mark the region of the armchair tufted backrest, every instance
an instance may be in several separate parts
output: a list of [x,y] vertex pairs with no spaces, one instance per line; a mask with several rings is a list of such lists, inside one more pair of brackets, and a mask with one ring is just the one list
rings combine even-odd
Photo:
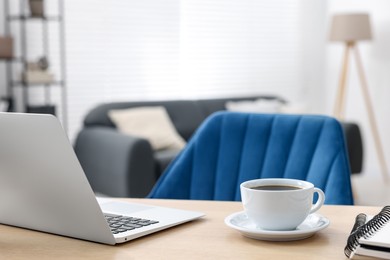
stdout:
[[230,112],[219,112],[210,116],[199,128],[186,147],[168,168],[152,190],[149,197],[154,198],[162,198],[240,201],[239,183],[247,180],[261,178],[292,178],[310,181],[317,187],[321,188],[326,194],[325,204],[353,204],[350,177],[350,171],[343,132],[339,122],[335,119],[324,116],[238,113]]

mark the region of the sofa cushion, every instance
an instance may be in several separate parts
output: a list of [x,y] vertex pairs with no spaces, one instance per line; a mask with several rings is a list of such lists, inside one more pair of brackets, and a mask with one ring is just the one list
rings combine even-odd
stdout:
[[242,101],[230,101],[226,102],[225,106],[228,111],[244,112],[261,113],[280,113],[282,108],[283,104],[282,102],[276,99],[271,100],[269,99],[256,99],[258,100],[250,101],[246,100]]
[[127,134],[142,137],[149,141],[154,150],[169,149],[181,149],[185,146],[185,142],[181,136],[176,131],[165,108],[161,106],[156,106],[154,107],[143,107],[115,110],[110,110],[108,114],[110,118],[121,132]]
[[168,113],[171,120],[177,131],[185,140],[189,140],[193,133],[197,128],[204,120],[205,118],[196,102],[189,100],[183,100],[181,101],[167,101],[161,104],[163,105]]
[[117,102],[102,104],[98,106],[89,112],[84,120],[85,127],[98,126],[116,127],[108,115],[108,111],[114,110],[143,107],[163,106],[167,111],[171,120],[177,131],[185,140],[189,139],[195,130],[202,122],[206,117],[196,101],[188,100],[172,100],[168,101],[145,101],[123,102]]

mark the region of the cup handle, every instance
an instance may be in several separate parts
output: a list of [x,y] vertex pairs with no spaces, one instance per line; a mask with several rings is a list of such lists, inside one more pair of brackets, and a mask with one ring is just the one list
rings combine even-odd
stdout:
[[314,206],[312,206],[312,207],[309,214],[313,213],[320,209],[322,205],[323,205],[325,200],[325,196],[324,192],[320,189],[315,187],[314,190],[314,192],[317,192],[318,196],[317,202],[316,202]]

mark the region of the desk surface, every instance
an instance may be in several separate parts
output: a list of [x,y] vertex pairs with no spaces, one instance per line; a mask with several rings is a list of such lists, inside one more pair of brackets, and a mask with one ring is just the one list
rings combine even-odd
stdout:
[[173,200],[160,200],[130,199],[127,201],[201,211],[207,215],[199,220],[188,223],[119,245],[111,246],[69,238],[7,226],[0,225],[0,259],[135,259],[268,259],[346,259],[343,252],[347,237],[354,223],[355,216],[359,213],[375,214],[381,209],[377,207],[343,206],[323,206],[319,212],[331,220],[329,227],[304,240],[291,242],[268,242],[250,239],[243,236],[237,231],[227,227],[224,223],[224,218],[232,213],[243,210],[240,202],[185,201]]

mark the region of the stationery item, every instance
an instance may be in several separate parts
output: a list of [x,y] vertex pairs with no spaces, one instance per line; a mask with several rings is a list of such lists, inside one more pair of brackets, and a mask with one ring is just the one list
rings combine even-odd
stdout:
[[376,216],[368,216],[362,213],[357,216],[353,227],[350,236],[348,237],[347,244],[344,250],[346,257],[352,258],[356,255],[358,255],[390,259],[390,206],[385,206]]
[[[266,178],[264,179],[259,179],[243,182],[240,186],[241,196],[244,209],[246,214],[251,221],[255,223],[258,228],[275,231],[278,230],[280,231],[293,230],[305,220],[309,214],[316,212],[323,205],[325,198],[324,193],[319,189],[314,187],[312,183],[300,180],[283,178]],[[318,193],[318,199],[315,205],[313,205],[313,194]]]
[[51,115],[44,114],[0,113],[0,223],[25,228],[102,243],[111,244],[121,243],[199,218],[205,214],[198,212],[139,204],[118,202],[107,200],[98,202],[78,161],[75,152],[57,118]]
[[310,237],[319,231],[325,228],[329,225],[330,221],[325,217],[317,213],[310,214],[295,230],[280,231],[265,230],[257,227],[247,216],[242,210],[241,212],[237,212],[230,215],[225,218],[225,224],[230,227],[240,232],[243,236],[248,237],[253,239],[269,241],[292,241],[304,239]]

